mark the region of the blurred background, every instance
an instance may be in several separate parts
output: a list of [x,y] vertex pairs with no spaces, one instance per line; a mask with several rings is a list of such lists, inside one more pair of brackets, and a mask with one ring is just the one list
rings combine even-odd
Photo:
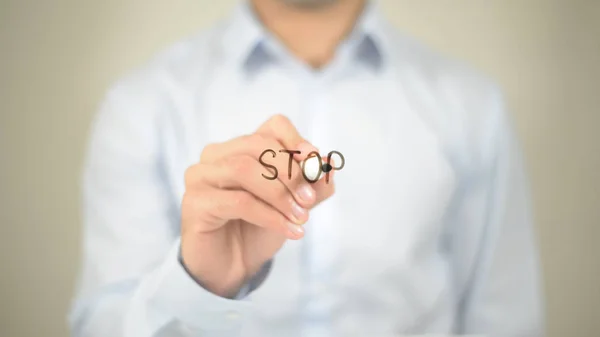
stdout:
[[[117,79],[175,41],[210,25],[234,8],[236,0],[106,0],[102,1],[48,0],[0,0],[0,337],[67,336],[66,317],[79,261],[80,214],[79,209],[79,176],[91,119],[107,87]],[[505,91],[527,159],[532,184],[545,283],[547,330],[550,336],[598,336],[600,331],[600,137],[598,128],[600,121],[600,0],[381,0],[381,5],[387,18],[402,30],[445,54],[467,61],[484,73],[495,78]]]

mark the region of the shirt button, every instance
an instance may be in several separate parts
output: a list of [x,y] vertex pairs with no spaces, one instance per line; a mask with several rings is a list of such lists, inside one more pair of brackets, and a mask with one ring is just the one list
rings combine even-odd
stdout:
[[231,321],[236,321],[240,319],[241,315],[237,312],[233,311],[230,311],[225,314],[225,316],[226,318]]

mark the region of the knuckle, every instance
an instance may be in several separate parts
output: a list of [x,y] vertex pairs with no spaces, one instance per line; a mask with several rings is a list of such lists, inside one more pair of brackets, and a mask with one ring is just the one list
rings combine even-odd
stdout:
[[272,123],[276,125],[289,124],[290,122],[290,121],[285,115],[281,114],[277,114],[273,116],[272,115],[271,122]]
[[208,212],[216,216],[222,216],[225,214],[229,213],[232,208],[233,203],[232,201],[233,197],[227,197],[229,193],[221,193],[219,198],[211,198],[210,202],[207,207]]
[[260,150],[260,152],[261,152],[266,149],[266,145],[268,141],[266,137],[260,134],[252,134],[254,135],[250,135],[248,141],[251,146]]
[[264,136],[260,134],[256,133],[248,135],[246,135],[241,137],[240,139],[243,143],[248,144],[250,148],[252,153],[258,155],[267,148],[265,147],[267,143],[267,138]]
[[235,193],[232,197],[231,202],[231,206],[236,208],[243,209],[249,207],[252,200],[251,196],[248,193],[241,191]]
[[250,135],[251,139],[251,141],[256,142],[264,142],[266,138],[261,134],[257,133],[253,133],[255,134]]
[[182,236],[186,233],[196,233],[203,232],[211,228],[208,224],[213,223],[218,220],[218,219],[213,216],[214,204],[210,199],[197,193],[185,193],[182,201],[181,216],[181,226]]
[[210,209],[210,213],[215,215],[216,216],[221,216],[230,212],[230,207],[229,203],[221,201],[214,201],[211,205]]
[[236,176],[243,175],[241,176],[248,174],[252,169],[252,163],[249,158],[250,157],[244,156],[236,156],[228,159],[228,163],[227,164],[230,169],[232,174]]
[[250,134],[243,136],[242,137],[242,141],[250,143],[254,143],[261,140],[263,138],[260,134],[256,133],[252,133],[254,134]]
[[215,152],[216,144],[211,143],[211,144],[206,145],[203,149],[201,153],[200,160],[200,162],[208,162],[212,160],[213,155]]
[[233,186],[234,186],[234,182],[232,178],[228,178],[232,176],[230,175],[226,176],[224,176],[217,180],[214,184],[217,189],[221,190],[225,190]]
[[187,190],[183,195],[181,205],[182,210],[188,210],[190,207],[192,202],[192,198],[189,192]]
[[254,134],[245,134],[247,135],[243,135],[238,138],[241,142],[248,142],[252,140],[254,136]]
[[195,181],[196,173],[197,168],[196,165],[192,165],[185,170],[184,175],[184,183],[186,187],[190,185]]
[[225,167],[225,171],[229,173],[227,174],[226,174],[219,178],[215,183],[217,189],[222,190],[226,190],[237,186],[238,185],[237,180],[235,174],[231,169]]
[[203,204],[201,199],[196,196],[198,195],[193,195],[187,192],[185,192],[182,201],[181,210],[183,219],[195,219],[201,212]]

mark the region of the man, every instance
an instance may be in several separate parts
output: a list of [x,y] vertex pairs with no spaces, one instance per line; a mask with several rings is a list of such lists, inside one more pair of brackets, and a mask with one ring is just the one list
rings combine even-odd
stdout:
[[[169,49],[144,68],[118,82],[108,94],[94,124],[84,179],[84,257],[78,294],[70,318],[74,336],[148,337],[161,336],[391,336],[432,333],[507,336],[541,336],[542,318],[538,268],[526,180],[519,151],[499,92],[490,81],[396,33],[379,15],[373,4],[360,0],[255,0],[240,4],[232,18]],[[312,184],[305,180],[299,165],[316,148],[323,157],[335,150],[344,155],[345,167]],[[332,166],[341,167],[341,157],[333,155]],[[300,151],[292,156],[279,150]]]

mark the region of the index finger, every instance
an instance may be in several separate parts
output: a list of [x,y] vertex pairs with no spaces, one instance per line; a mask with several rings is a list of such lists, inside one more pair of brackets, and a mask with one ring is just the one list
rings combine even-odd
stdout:
[[299,157],[304,157],[311,151],[316,150],[316,148],[303,138],[291,122],[286,116],[280,114],[272,117],[259,127],[256,133],[271,137],[277,140],[288,150],[299,150],[302,152]]

